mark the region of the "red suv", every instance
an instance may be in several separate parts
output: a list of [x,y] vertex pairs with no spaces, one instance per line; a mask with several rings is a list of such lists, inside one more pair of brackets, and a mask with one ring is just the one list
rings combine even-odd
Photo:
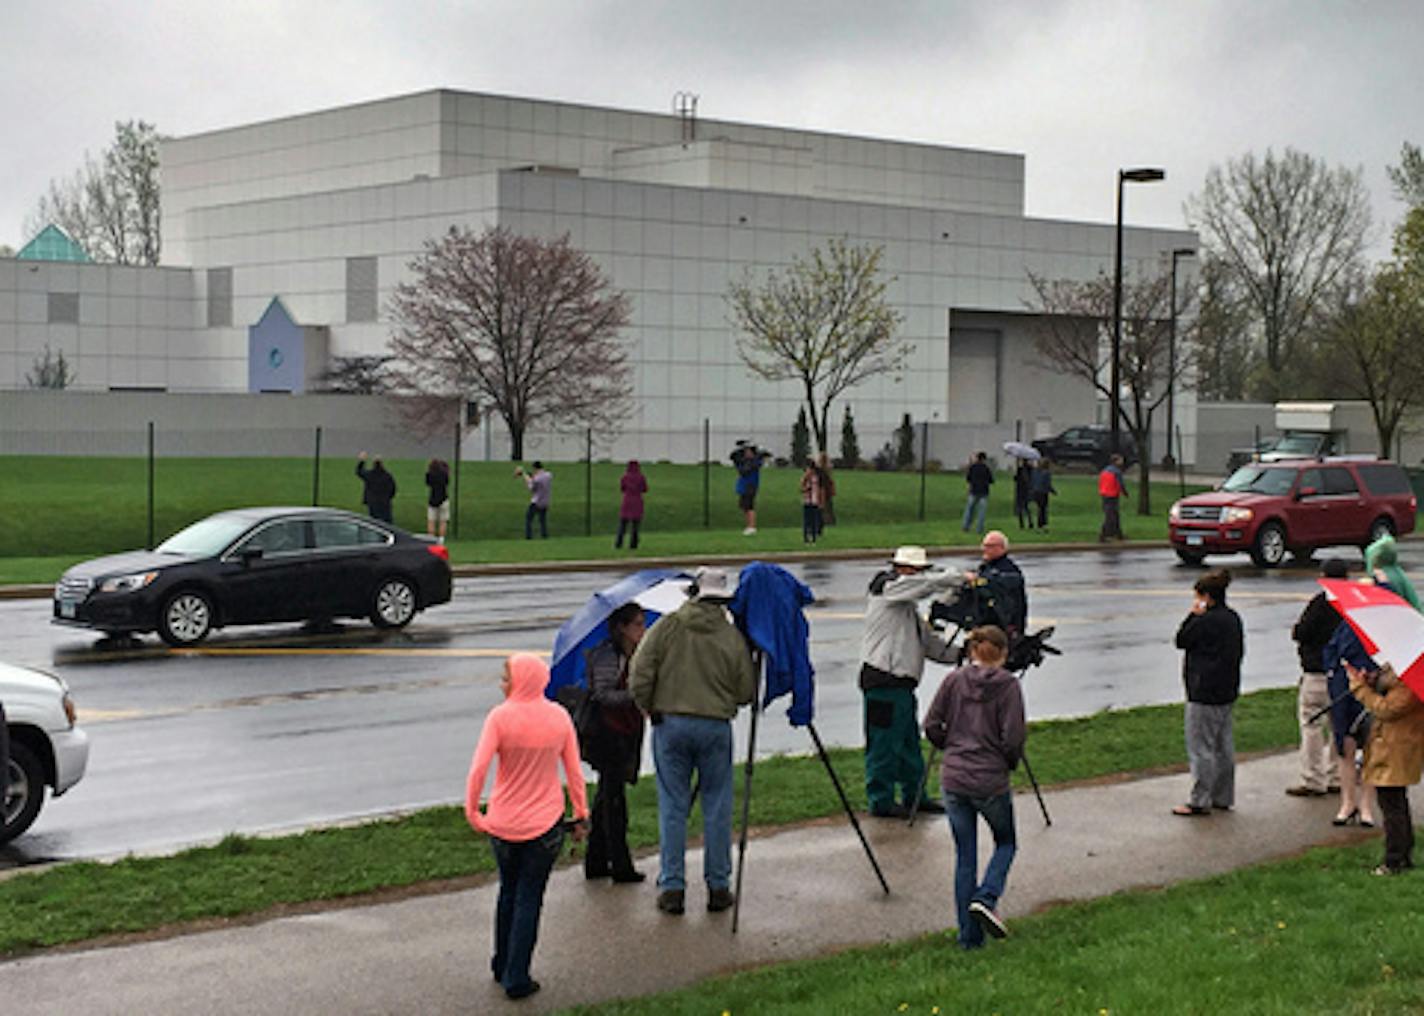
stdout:
[[1288,553],[1306,559],[1319,547],[1349,544],[1365,546],[1383,534],[1407,534],[1415,529],[1416,499],[1405,471],[1394,462],[1341,457],[1273,463],[1251,463],[1236,470],[1218,489],[1184,498],[1173,505],[1169,514],[1170,541],[1181,561],[1198,565],[1208,554],[1247,551],[1259,567],[1277,567]]

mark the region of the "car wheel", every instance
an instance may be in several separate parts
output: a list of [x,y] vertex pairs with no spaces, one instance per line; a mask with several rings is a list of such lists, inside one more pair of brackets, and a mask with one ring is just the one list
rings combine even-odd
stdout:
[[40,761],[25,743],[11,741],[8,767],[3,774],[3,820],[0,824],[0,844],[6,843],[25,832],[35,821],[43,805],[45,783],[43,768]]
[[1176,554],[1182,563],[1191,566],[1200,566],[1203,562],[1205,558],[1204,554],[1189,551],[1181,549],[1176,549]]
[[1382,516],[1374,521],[1370,526],[1369,535],[1366,546],[1387,535],[1392,537],[1396,535],[1393,521],[1388,517]]
[[1267,522],[1261,526],[1250,553],[1253,561],[1258,567],[1271,568],[1278,567],[1283,561],[1288,551],[1285,531],[1279,523]]
[[376,588],[373,598],[370,620],[376,627],[391,629],[402,627],[409,623],[416,613],[416,591],[409,580],[399,577],[389,577],[381,581]]
[[191,645],[201,642],[211,632],[213,625],[213,609],[210,597],[196,590],[189,589],[176,592],[165,600],[160,612],[158,628],[160,636],[168,645],[177,647]]

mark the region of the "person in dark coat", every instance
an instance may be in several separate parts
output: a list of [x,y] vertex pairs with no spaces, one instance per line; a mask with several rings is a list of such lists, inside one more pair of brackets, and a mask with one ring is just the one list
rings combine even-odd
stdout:
[[1045,458],[1039,461],[1033,470],[1030,482],[1030,497],[1037,509],[1037,525],[1039,529],[1046,529],[1048,525],[1048,507],[1049,497],[1058,493],[1052,482],[1051,463]]
[[1234,754],[1232,707],[1239,694],[1241,663],[1244,653],[1244,634],[1240,616],[1226,604],[1226,590],[1231,580],[1228,571],[1216,568],[1196,580],[1193,606],[1176,633],[1176,646],[1184,651],[1183,676],[1186,690],[1185,737],[1193,782],[1188,802],[1173,809],[1174,814],[1182,816],[1207,815],[1214,808],[1228,811],[1234,804]]
[[637,603],[627,603],[616,609],[608,619],[609,638],[588,652],[587,667],[591,697],[598,709],[598,724],[584,760],[600,775],[591,813],[592,823],[585,860],[585,874],[588,879],[611,877],[615,883],[641,883],[645,875],[634,868],[627,840],[628,816],[625,787],[636,782],[640,764],[644,726],[643,717],[628,691],[628,664],[645,631],[645,614]]
[[962,531],[968,531],[975,524],[980,534],[984,532],[990,488],[994,481],[993,473],[987,463],[987,453],[979,451],[966,470],[967,498],[962,523]]
[[1032,494],[1031,496],[1033,467],[1026,459],[1019,459],[1014,475],[1014,507],[1020,529],[1035,527],[1031,508]]
[[623,475],[620,479],[620,490],[622,497],[620,507],[619,525],[615,542],[615,548],[621,548],[626,530],[631,529],[630,549],[637,549],[639,541],[639,532],[644,513],[644,495],[648,489],[647,481],[637,460],[630,460]]
[[392,523],[392,502],[397,490],[396,483],[393,476],[386,470],[380,457],[373,458],[371,467],[367,468],[367,452],[360,451],[356,468],[356,474],[363,482],[363,503],[367,506],[370,517]]
[[[1022,757],[1026,738],[1025,712],[1020,684],[1004,667],[1008,644],[1007,635],[995,625],[975,628],[967,640],[971,663],[948,673],[935,696],[924,721],[925,735],[943,754],[940,777],[945,810],[956,848],[955,887],[959,945],[966,950],[983,946],[985,934],[1004,938],[1008,930],[996,911],[1017,847],[1009,776]],[[994,850],[981,882],[977,873],[977,817],[983,815],[994,839]]]
[[[1297,646],[1301,669],[1298,685],[1297,707],[1300,736],[1298,759],[1299,781],[1285,790],[1286,795],[1301,797],[1324,796],[1333,787],[1338,790],[1338,768],[1336,757],[1321,721],[1310,722],[1311,718],[1326,708],[1330,702],[1327,676],[1322,657],[1323,651],[1342,620],[1322,589],[1308,602],[1292,629],[1291,635]],[[1346,561],[1331,557],[1322,563],[1321,573],[1325,578],[1344,579],[1347,575]]]
[[450,471],[449,464],[439,458],[433,458],[429,461],[425,477],[425,482],[429,491],[427,506],[427,534],[437,538],[440,545],[445,542],[450,515],[449,495]]
[[981,603],[992,605],[992,612],[983,617],[984,623],[995,623],[1003,628],[1012,643],[1024,634],[1027,622],[1028,602],[1025,580],[1021,570],[1008,554],[1009,544],[1005,534],[998,530],[989,530],[981,540],[981,562],[976,570],[965,572],[965,579],[974,585]]

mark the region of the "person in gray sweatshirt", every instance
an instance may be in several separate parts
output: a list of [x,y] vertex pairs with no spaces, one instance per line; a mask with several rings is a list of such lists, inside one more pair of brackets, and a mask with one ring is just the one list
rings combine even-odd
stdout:
[[[940,776],[946,814],[955,844],[955,887],[959,945],[966,950],[982,947],[986,933],[999,939],[1007,936],[1007,928],[996,912],[1017,847],[1009,776],[1023,755],[1026,733],[1024,706],[1019,681],[1003,667],[1009,642],[1002,628],[990,625],[973,629],[967,643],[972,662],[947,674],[925,718],[924,731],[930,742],[944,753]],[[993,836],[994,849],[981,882],[977,873],[977,817],[983,815]]]
[[919,616],[918,601],[957,586],[963,581],[957,572],[930,570],[925,550],[917,546],[901,546],[890,561],[891,569],[878,573],[870,582],[861,647],[859,685],[863,695],[866,748],[864,758],[867,797],[872,817],[907,818],[917,798],[921,811],[940,812],[940,805],[920,793],[926,773],[920,749],[916,692],[927,656],[945,663],[955,662],[948,643]]

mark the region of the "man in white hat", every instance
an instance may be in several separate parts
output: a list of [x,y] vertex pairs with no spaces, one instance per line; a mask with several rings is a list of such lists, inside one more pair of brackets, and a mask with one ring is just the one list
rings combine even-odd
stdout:
[[866,792],[872,816],[907,818],[917,798],[922,811],[941,811],[943,807],[930,797],[919,793],[925,774],[921,755],[916,691],[927,656],[946,663],[952,662],[949,645],[919,615],[918,602],[962,583],[959,573],[931,569],[923,546],[900,546],[889,563],[892,567],[875,575],[870,584],[861,649],[860,687],[864,700],[865,762]]
[[741,705],[752,702],[757,679],[747,642],[733,625],[724,605],[734,596],[735,584],[724,568],[704,567],[697,569],[687,603],[652,626],[640,642],[630,664],[629,689],[636,704],[650,716],[659,805],[660,855],[658,910],[677,915],[684,913],[686,824],[692,804],[693,775],[695,771],[703,808],[704,876],[708,891],[707,909],[713,913],[731,908],[735,898],[729,884],[732,872],[733,738],[731,723]]

